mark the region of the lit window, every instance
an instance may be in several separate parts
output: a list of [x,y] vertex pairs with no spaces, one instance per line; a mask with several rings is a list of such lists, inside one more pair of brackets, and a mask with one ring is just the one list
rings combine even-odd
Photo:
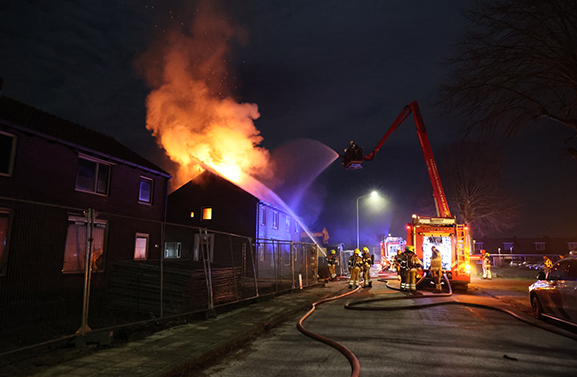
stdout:
[[181,258],[181,243],[179,242],[166,242],[165,245],[165,252],[164,257],[167,259],[177,259]]
[[546,245],[545,242],[536,242],[534,243],[535,247],[535,250],[538,251],[544,251],[546,249]]
[[194,212],[190,212],[190,218],[194,218]]
[[273,222],[272,226],[274,229],[278,229],[279,225],[279,212],[277,211],[273,211]]
[[10,212],[8,209],[4,209],[0,208],[0,276],[5,275],[6,271],[8,252],[8,232],[10,216]]
[[[87,225],[86,218],[78,216],[69,216],[69,221],[66,244],[64,254],[64,259],[62,271],[66,273],[85,272],[86,245]],[[92,235],[93,240],[92,245],[92,271],[103,271],[104,267],[104,241],[106,229],[106,222],[101,220],[95,220]]]
[[150,204],[152,199],[153,181],[152,179],[144,177],[140,177],[139,198],[139,202],[142,203],[148,203]]
[[96,160],[79,157],[78,168],[76,180],[76,189],[80,191],[90,192],[104,195],[108,195],[108,190],[111,167],[111,165]]
[[15,158],[17,138],[16,136],[2,132],[0,132],[0,175],[5,176],[12,176]]
[[291,226],[291,221],[290,217],[287,216],[286,219],[286,232],[290,232]]
[[205,207],[203,208],[202,209],[202,220],[211,220],[212,218],[212,208],[210,207]]
[[147,258],[148,246],[149,234],[138,233],[136,234],[135,243],[134,256],[134,260],[146,260]]

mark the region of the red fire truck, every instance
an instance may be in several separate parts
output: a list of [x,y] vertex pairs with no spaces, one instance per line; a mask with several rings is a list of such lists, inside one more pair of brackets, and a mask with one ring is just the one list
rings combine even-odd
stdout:
[[401,237],[396,237],[388,236],[383,238],[381,242],[381,258],[383,269],[390,269],[394,268],[391,266],[393,258],[397,257],[397,250],[403,251],[405,247],[406,241]]
[[463,289],[467,288],[470,281],[470,268],[469,259],[470,249],[467,225],[457,224],[456,219],[451,215],[435,162],[428,138],[417,102],[413,101],[406,106],[372,152],[368,155],[363,154],[362,148],[351,142],[341,159],[346,170],[362,169],[363,161],[371,161],[392,132],[405,120],[412,114],[416,127],[418,136],[433,188],[433,193],[436,209],[436,217],[428,217],[413,215],[412,220],[407,226],[407,234],[406,241],[407,245],[413,245],[419,258],[423,261],[425,270],[429,268],[432,248],[434,247],[441,253],[443,270],[451,281],[452,285]]

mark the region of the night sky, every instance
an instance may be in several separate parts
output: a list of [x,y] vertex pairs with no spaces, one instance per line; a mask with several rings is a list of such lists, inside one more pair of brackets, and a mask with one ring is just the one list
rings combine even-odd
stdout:
[[[474,2],[462,0],[413,1],[403,0],[373,1],[249,0],[218,2],[220,11],[244,31],[241,40],[232,43],[229,55],[231,92],[237,101],[257,104],[260,116],[254,123],[263,138],[261,146],[273,152],[284,146],[307,158],[316,159],[315,155],[302,152],[311,145],[299,139],[313,139],[341,154],[352,139],[370,153],[406,104],[418,100],[435,156],[440,157],[447,146],[462,139],[460,119],[442,113],[437,105],[438,87],[445,71],[441,61],[454,51],[451,47],[464,33],[468,24],[462,13]],[[109,0],[73,1],[55,0],[47,2],[8,0],[0,4],[0,77],[4,78],[4,95],[107,134],[169,171],[173,167],[146,128],[146,98],[150,90],[134,61],[170,29],[188,30],[200,8],[197,1],[117,1]],[[309,188],[297,211],[314,230],[328,229],[332,242],[353,245],[356,241],[356,199],[377,189],[383,199],[377,204],[364,197],[360,202],[361,244],[377,245],[381,234],[405,236],[404,228],[412,213],[435,215],[431,187],[412,119],[408,119],[389,139],[375,158],[358,171],[345,171],[338,159],[322,172],[314,171],[316,164],[302,159],[294,170],[311,170],[308,175],[321,173]],[[571,133],[559,125],[541,122],[532,125],[508,145],[503,178],[506,186],[522,205],[520,223],[505,235],[523,237],[576,237],[577,162],[566,156],[562,142]],[[445,187],[442,161],[437,161]]]

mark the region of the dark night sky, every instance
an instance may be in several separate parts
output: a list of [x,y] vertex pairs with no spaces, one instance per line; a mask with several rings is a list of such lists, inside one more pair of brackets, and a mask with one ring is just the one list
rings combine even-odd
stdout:
[[[340,154],[352,139],[365,148],[365,153],[371,151],[407,103],[418,100],[434,153],[438,156],[449,144],[459,140],[460,120],[442,115],[435,105],[437,85],[442,78],[441,60],[451,54],[451,46],[463,33],[467,24],[462,13],[473,1],[455,0],[420,1],[400,0],[378,1],[313,1],[249,0],[221,2],[226,13],[248,33],[247,44],[233,46],[231,61],[238,87],[236,94],[239,101],[258,104],[261,117],[254,122],[264,139],[261,145],[272,151],[292,140],[305,138],[319,141]],[[110,135],[159,165],[169,169],[169,165],[145,125],[147,86],[134,67],[134,61],[166,28],[191,25],[196,8],[195,1],[117,1],[111,0],[73,1],[55,0],[48,2],[7,0],[0,5],[0,76],[4,78],[4,95]],[[314,228],[327,227],[332,241],[353,244],[356,236],[356,199],[376,188],[385,199],[381,206],[360,200],[361,243],[378,244],[377,234],[389,233],[404,237],[404,226],[412,213],[433,205],[430,184],[413,123],[410,119],[402,125],[385,144],[375,159],[359,171],[343,171],[339,159],[330,165],[310,188],[306,203],[299,211],[309,220],[320,210]],[[522,237],[576,236],[576,214],[577,162],[563,155],[562,141],[569,133],[559,125],[535,124],[509,145],[505,163],[504,182],[522,204],[520,224],[507,235]]]

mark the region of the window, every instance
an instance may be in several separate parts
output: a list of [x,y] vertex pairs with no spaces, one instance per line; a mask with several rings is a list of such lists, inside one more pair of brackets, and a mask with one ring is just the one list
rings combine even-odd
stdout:
[[545,242],[534,242],[536,252],[537,251],[545,251],[546,247],[546,246]]
[[259,220],[261,225],[265,226],[266,224],[266,208],[262,205],[260,205],[259,208]]
[[8,234],[10,219],[10,210],[6,209],[0,208],[0,276],[4,276],[6,274],[8,251]]
[[[78,216],[69,216],[69,222],[65,247],[63,267],[62,272],[67,273],[84,272],[85,268],[86,248],[87,224],[86,218]],[[92,246],[92,271],[104,271],[104,243],[107,224],[102,220],[95,220],[92,235],[93,239]]]
[[568,249],[569,251],[576,250],[577,248],[577,242],[568,242]]
[[273,221],[272,228],[277,229],[278,229],[279,225],[279,212],[273,210]]
[[0,175],[7,176],[12,176],[15,158],[17,138],[16,136],[2,132],[0,132]]
[[514,242],[505,242],[503,243],[504,247],[504,250],[508,252],[512,250],[514,245]]
[[166,242],[165,245],[165,250],[164,257],[167,259],[177,259],[181,258],[181,243],[179,242]]
[[148,255],[148,247],[149,235],[147,234],[141,233],[137,233],[135,239],[134,260],[146,260]]
[[210,207],[203,207],[202,210],[202,220],[211,220],[212,218],[212,208]]
[[291,221],[290,217],[287,216],[286,219],[286,232],[290,232],[291,228]]
[[480,253],[481,250],[483,250],[483,242],[475,242],[475,251]]
[[76,183],[76,189],[80,191],[95,193],[104,195],[108,195],[108,191],[111,167],[110,165],[95,159],[80,156],[79,159]]
[[295,227],[294,232],[295,230],[295,234],[298,234],[299,232],[299,226],[296,220],[294,223]]
[[[214,260],[214,234],[204,234],[200,235],[195,233],[194,249],[193,260],[197,261],[201,261],[208,260],[211,264]],[[202,239],[202,242],[199,241]]]
[[152,199],[153,181],[152,179],[144,177],[140,177],[139,198],[140,199],[138,199],[140,203],[146,203],[151,204]]

